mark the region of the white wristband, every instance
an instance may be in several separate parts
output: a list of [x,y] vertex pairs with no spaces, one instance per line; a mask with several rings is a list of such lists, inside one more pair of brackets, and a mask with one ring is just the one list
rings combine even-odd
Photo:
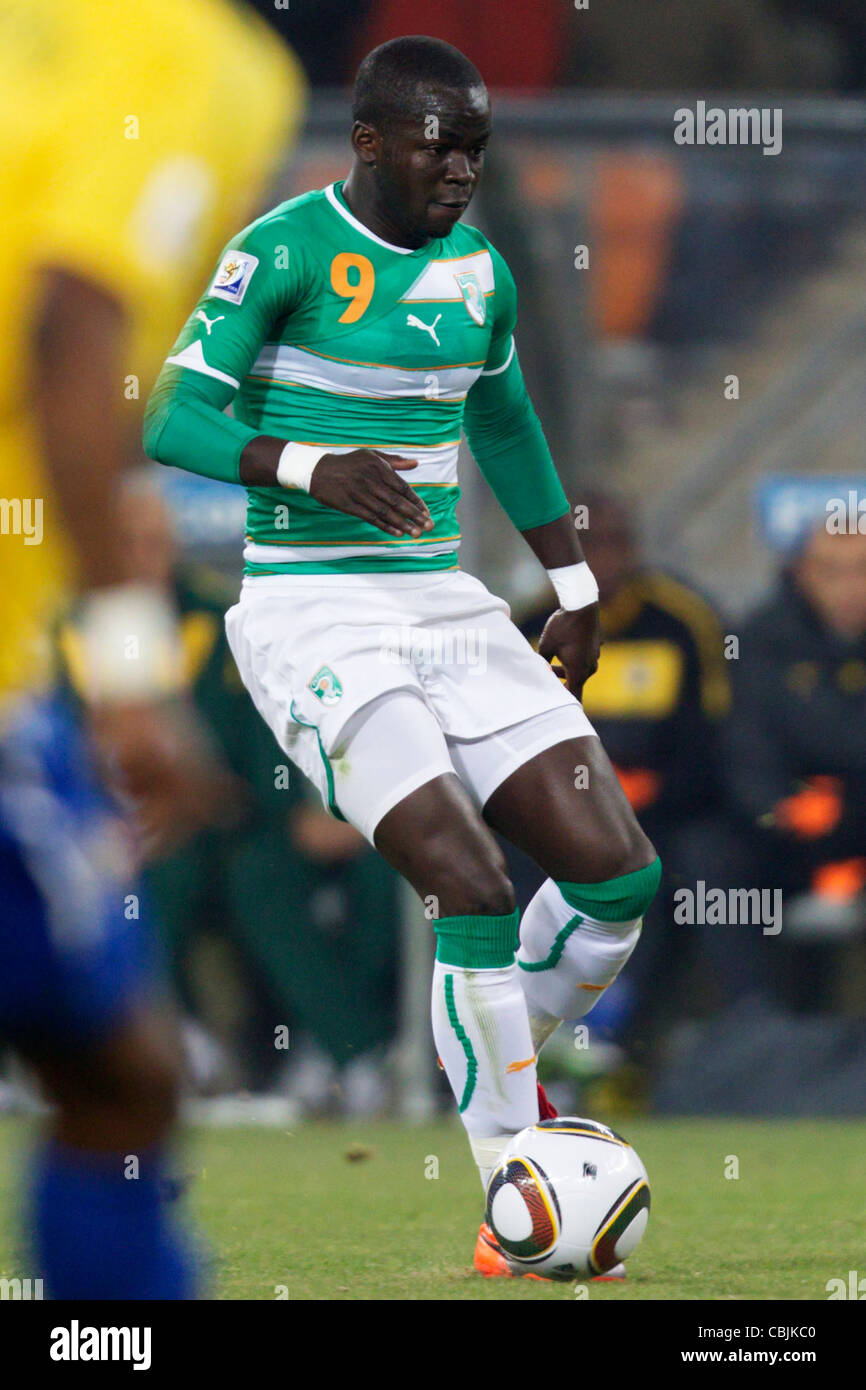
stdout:
[[586,607],[598,600],[599,592],[597,583],[587,563],[583,561],[572,565],[547,570],[548,577],[556,592],[561,609],[572,611]]
[[77,623],[79,645],[73,645],[70,672],[73,682],[87,702],[150,700],[171,695],[179,691],[184,684],[183,653],[175,608],[158,588],[142,583],[128,583],[92,592],[83,599]]
[[282,451],[277,466],[277,481],[283,488],[298,489],[309,493],[313,470],[318,462],[329,450],[310,445],[288,442]]

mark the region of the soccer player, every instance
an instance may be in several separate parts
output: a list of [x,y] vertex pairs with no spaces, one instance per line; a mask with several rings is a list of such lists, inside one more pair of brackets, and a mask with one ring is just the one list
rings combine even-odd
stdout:
[[[126,581],[112,523],[115,489],[127,456],[126,427],[139,428],[137,389],[155,376],[166,321],[180,322],[187,284],[214,255],[243,208],[250,215],[275,169],[300,108],[302,88],[293,62],[264,26],[219,0],[144,0],[128,12],[105,0],[70,6],[62,0],[1,0],[0,117],[4,162],[0,208],[13,273],[0,303],[0,629],[0,1034],[33,1065],[56,1107],[33,1165],[34,1252],[50,1297],[176,1299],[193,1293],[194,1261],[166,1202],[166,1147],[177,1091],[176,1055],[149,957],[131,848],[132,834],[96,775],[95,745],[108,755],[143,810],[150,838],[165,843],[207,820],[227,784],[183,713],[173,669],[176,635],[173,615],[153,587]],[[75,590],[91,708],[85,732],[52,686],[49,624],[63,596]]]
[[[250,695],[288,755],[315,782],[332,811],[357,826],[430,906],[437,939],[432,1008],[435,1040],[485,1186],[508,1136],[539,1118],[536,1053],[561,1020],[586,1014],[629,959],[661,868],[577,699],[599,655],[597,588],[580,551],[567,502],[522,379],[514,341],[517,296],[509,268],[483,234],[460,223],[481,177],[492,117],[483,78],[465,56],[440,40],[417,36],[391,40],[366,56],[356,78],[351,139],[354,161],[347,178],[283,203],[233,238],[167,360],[146,410],[145,448],[156,460],[247,486],[249,503],[243,593],[227,616],[228,637]],[[559,600],[536,654],[510,621],[507,605],[458,567],[456,459],[461,428],[503,508],[546,569]],[[514,896],[491,827],[532,856],[548,876],[519,924]],[[566,690],[545,661],[556,654],[568,672]]]

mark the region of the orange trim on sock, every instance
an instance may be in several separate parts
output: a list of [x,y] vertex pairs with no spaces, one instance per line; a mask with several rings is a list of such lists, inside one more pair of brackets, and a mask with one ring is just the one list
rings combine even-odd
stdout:
[[507,1074],[519,1072],[534,1064],[538,1058],[534,1055],[528,1059],[512,1062],[506,1068]]

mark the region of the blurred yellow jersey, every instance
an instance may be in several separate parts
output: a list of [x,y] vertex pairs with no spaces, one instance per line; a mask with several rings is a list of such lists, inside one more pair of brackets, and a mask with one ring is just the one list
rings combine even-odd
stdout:
[[112,0],[0,0],[0,140],[3,152],[0,206],[5,273],[0,291],[0,702],[47,679],[46,624],[70,576],[61,523],[40,458],[33,413],[34,394],[46,384],[35,379],[34,336],[42,269],[60,269],[79,276],[115,297],[124,311],[128,338],[115,402],[137,444],[140,409],[165,354],[200,292],[200,283],[226,241],[261,209],[303,112],[305,85],[298,61],[254,13],[226,0],[138,0],[127,6]]

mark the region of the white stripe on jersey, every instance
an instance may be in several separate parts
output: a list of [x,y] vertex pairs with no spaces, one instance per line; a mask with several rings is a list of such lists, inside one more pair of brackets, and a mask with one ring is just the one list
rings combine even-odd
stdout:
[[492,258],[488,250],[483,248],[461,257],[431,261],[424,268],[417,279],[402,297],[401,302],[425,300],[462,302],[463,296],[455,276],[470,271],[477,277],[483,295],[492,293],[495,288]]
[[166,359],[167,363],[193,370],[211,377],[232,386],[237,389],[240,383],[229,375],[208,365],[205,360],[201,340],[196,340],[185,347],[179,354],[171,356]]
[[514,355],[515,349],[515,343],[512,335],[510,349],[507,358],[499,367],[481,371],[480,375],[483,376],[497,375],[506,370]]
[[[251,376],[264,375],[275,380],[334,393],[368,398],[389,399],[407,398],[458,401],[463,399],[480,374],[480,367],[470,366],[447,367],[429,366],[413,369],[395,366],[381,366],[339,361],[298,347],[269,343],[264,346],[250,371]],[[431,395],[432,386],[428,379],[431,375],[435,377],[435,395]]]
[[455,539],[432,543],[419,548],[417,543],[402,545],[393,543],[373,544],[362,546],[328,546],[312,544],[305,546],[273,546],[247,541],[243,553],[244,562],[267,564],[315,562],[326,563],[347,558],[366,557],[383,554],[399,556],[404,553],[413,556],[433,556],[452,552],[459,548],[459,540]]

